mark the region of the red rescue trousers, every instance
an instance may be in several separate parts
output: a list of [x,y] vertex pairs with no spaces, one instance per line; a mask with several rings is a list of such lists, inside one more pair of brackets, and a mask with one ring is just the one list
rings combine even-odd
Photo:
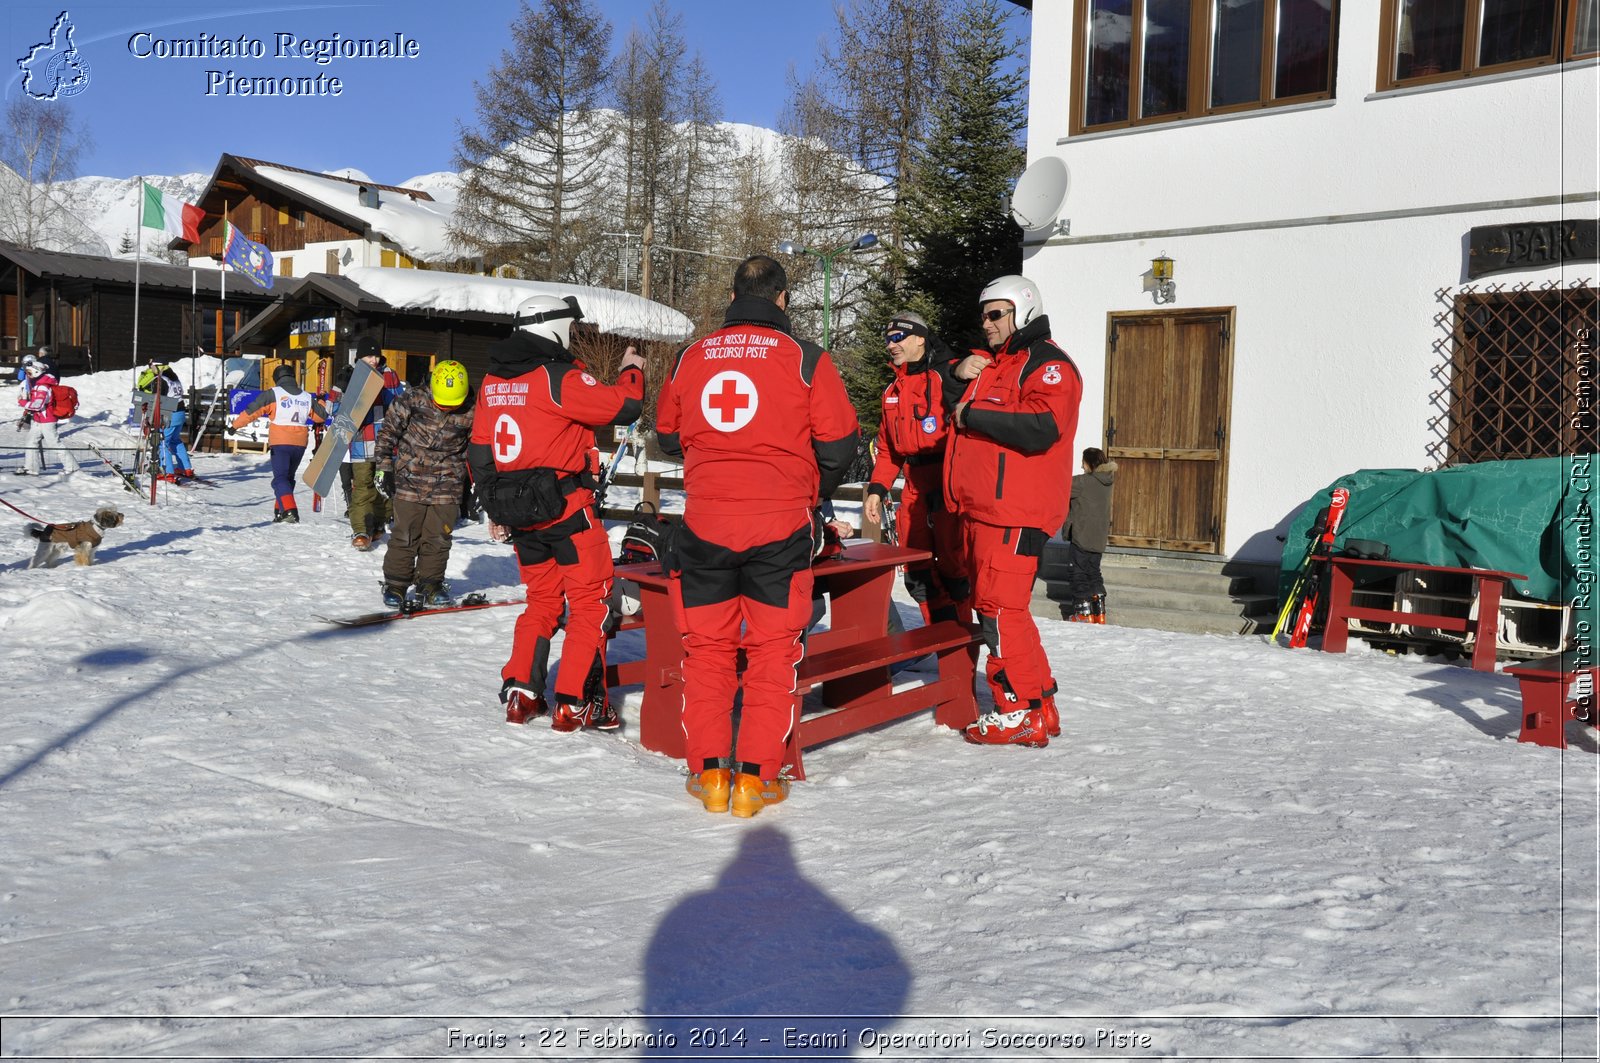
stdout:
[[[712,525],[718,541],[710,541],[685,520],[676,547],[682,575],[672,583],[672,598],[685,652],[683,720],[687,766],[692,773],[704,770],[707,762],[731,757],[738,764],[753,766],[766,781],[777,777],[800,710],[797,669],[803,655],[802,637],[812,610],[811,525],[809,509],[795,511],[792,532],[775,541],[750,542],[751,534],[771,535],[771,519],[743,524],[719,521]],[[733,749],[732,714],[740,683],[736,655],[742,647],[746,658],[737,749]]]
[[896,521],[900,544],[905,548],[931,551],[933,560],[906,566],[904,581],[906,588],[923,613],[925,624],[947,619],[969,620],[967,602],[970,589],[963,559],[964,549],[959,516],[945,509],[941,484],[942,468],[937,462],[924,465],[908,465]]
[[962,524],[965,549],[972,571],[973,604],[989,653],[986,671],[997,712],[1039,706],[1047,693],[1055,693],[1055,682],[1029,605],[1047,534],[1038,529],[995,526],[964,518]]
[[502,678],[531,684],[535,689],[543,690],[543,662],[541,650],[558,630],[564,604],[569,612],[555,689],[556,702],[576,705],[584,701],[586,679],[596,663],[604,675],[607,641],[604,630],[609,613],[608,601],[613,581],[613,559],[607,534],[588,506],[558,526],[583,525],[573,530],[518,531],[514,534],[521,580],[525,584],[527,605],[515,623],[511,656],[502,671]]

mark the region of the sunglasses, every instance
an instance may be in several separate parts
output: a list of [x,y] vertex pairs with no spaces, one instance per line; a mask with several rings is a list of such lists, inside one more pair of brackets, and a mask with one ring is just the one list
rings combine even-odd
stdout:
[[980,314],[980,320],[987,322],[995,322],[1008,315],[1014,313],[1014,310],[1006,309],[1008,310],[995,309]]
[[895,331],[887,333],[887,342],[892,343],[900,343],[910,336],[911,332],[901,331]]

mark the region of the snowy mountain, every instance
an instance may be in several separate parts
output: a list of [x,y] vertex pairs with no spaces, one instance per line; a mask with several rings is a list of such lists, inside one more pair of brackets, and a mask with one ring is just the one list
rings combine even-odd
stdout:
[[[9,167],[0,163],[0,238],[29,243],[28,234],[33,233],[31,243],[52,250],[76,254],[107,255],[110,248],[99,232],[79,218],[76,197],[59,187],[47,193],[40,189],[30,190],[22,177]],[[55,204],[53,208],[37,197],[46,196]]]
[[[68,211],[82,221],[85,229],[104,241],[107,250],[87,252],[132,258],[133,252],[120,252],[125,240],[133,237],[140,206],[140,177],[120,178],[89,176],[62,182],[56,188]],[[462,173],[441,170],[398,181],[391,175],[371,173],[367,168],[353,165],[322,172],[335,176],[374,181],[427,192],[441,204],[454,204],[463,180]],[[769,129],[738,123],[720,123],[736,155],[754,153],[773,164],[783,158],[785,136]],[[166,176],[146,175],[143,179],[184,202],[197,202],[210,177],[209,172]],[[146,249],[161,246],[157,233],[145,232]],[[282,158],[267,161],[288,166],[301,166],[300,159]]]
[[[94,253],[108,254],[114,257],[134,258],[134,252],[120,252],[125,240],[131,241],[137,232],[142,203],[142,179],[184,202],[196,202],[209,179],[210,173],[191,173],[180,175],[118,178],[91,176],[61,182],[57,187],[57,193],[69,210],[105,242],[106,250]],[[163,246],[165,237],[153,230],[143,232],[147,254]]]

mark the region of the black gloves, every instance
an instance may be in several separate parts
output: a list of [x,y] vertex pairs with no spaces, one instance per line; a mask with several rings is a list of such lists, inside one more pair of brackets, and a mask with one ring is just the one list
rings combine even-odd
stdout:
[[387,498],[392,500],[394,496],[394,473],[379,470],[374,472],[374,482],[378,490]]

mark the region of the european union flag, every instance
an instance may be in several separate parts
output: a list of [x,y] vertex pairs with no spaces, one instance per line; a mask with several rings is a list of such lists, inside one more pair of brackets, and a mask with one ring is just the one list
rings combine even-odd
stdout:
[[226,222],[226,239],[223,256],[224,262],[269,290],[273,283],[273,257],[268,248],[245,237],[231,222]]

